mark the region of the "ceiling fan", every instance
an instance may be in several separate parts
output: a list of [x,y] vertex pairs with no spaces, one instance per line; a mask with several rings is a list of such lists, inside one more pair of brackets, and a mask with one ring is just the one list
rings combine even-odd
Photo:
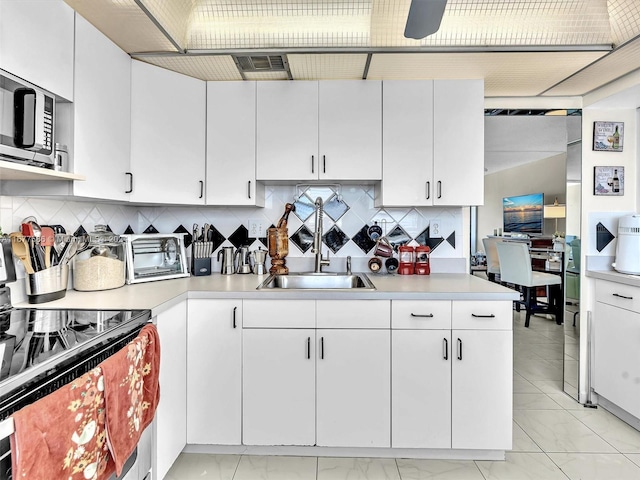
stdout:
[[447,0],[412,0],[411,2],[404,34],[405,38],[421,39],[434,33],[439,29],[443,15],[446,6]]

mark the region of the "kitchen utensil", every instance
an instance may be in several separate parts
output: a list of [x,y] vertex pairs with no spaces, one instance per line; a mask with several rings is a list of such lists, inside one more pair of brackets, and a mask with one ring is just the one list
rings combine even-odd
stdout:
[[368,262],[368,266],[371,271],[375,273],[377,273],[381,270],[382,266],[382,261],[381,259],[376,257],[372,257]]
[[287,227],[288,217],[291,211],[294,211],[294,205],[288,202],[285,206],[285,211],[278,223],[276,227],[272,227],[267,230],[267,237],[268,249],[271,260],[271,267],[268,271],[272,274],[288,274],[289,270],[285,263],[285,259],[288,254],[288,231]]
[[382,237],[377,240],[376,246],[374,251],[374,255],[387,258],[393,256],[393,248],[388,242],[385,237]]
[[196,242],[200,240],[199,229],[199,225],[196,223],[194,223],[193,228],[193,234],[192,232],[193,238],[193,242]]
[[41,245],[44,246],[44,253],[45,267],[50,268],[52,264],[52,257],[55,253],[55,250],[51,250],[55,243],[55,235],[54,230],[50,227],[42,227]]
[[250,262],[250,251],[248,246],[241,246],[236,252],[236,257],[238,258],[237,263],[237,268],[236,273],[241,274],[245,274],[252,273],[251,263]]
[[222,247],[222,249],[218,251],[217,258],[220,263],[222,257],[221,269],[221,273],[226,275],[235,273],[234,258],[235,248],[231,246],[229,247]]
[[387,272],[393,274],[397,273],[397,271],[399,266],[399,262],[396,258],[390,257],[392,258],[387,258],[385,262],[385,266],[387,270]]
[[383,232],[382,233],[382,228],[379,226],[377,222],[374,222],[374,225],[370,226],[367,231],[368,235],[369,236],[371,240],[376,241],[382,236]]
[[260,248],[252,252],[253,268],[253,273],[257,275],[261,275],[266,274],[266,267],[265,263],[266,261],[267,251]]
[[63,298],[66,294],[69,270],[67,262],[35,273],[28,274],[26,278],[26,291],[29,303],[36,304]]
[[24,266],[27,273],[33,273],[35,272],[32,266],[27,242],[25,238],[22,233],[16,232],[9,233],[10,235],[13,254],[17,257],[22,261]]

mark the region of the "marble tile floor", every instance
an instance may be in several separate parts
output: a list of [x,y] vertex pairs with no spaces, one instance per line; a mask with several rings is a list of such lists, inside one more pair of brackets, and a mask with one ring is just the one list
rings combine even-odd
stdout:
[[564,328],[543,316],[532,317],[530,329],[524,328],[524,314],[514,312],[514,337],[513,450],[506,453],[506,461],[444,461],[436,460],[347,458],[181,454],[165,478],[171,480],[465,480],[640,480],[640,433],[603,409],[586,409],[562,391],[563,335],[575,337],[570,314]]

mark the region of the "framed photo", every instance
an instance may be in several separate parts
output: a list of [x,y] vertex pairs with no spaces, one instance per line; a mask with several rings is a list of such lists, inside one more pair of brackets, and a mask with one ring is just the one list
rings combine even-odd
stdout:
[[620,196],[624,195],[624,167],[620,166],[596,166],[594,169],[594,195]]
[[608,151],[623,152],[624,122],[599,122],[594,122],[593,147],[593,151]]

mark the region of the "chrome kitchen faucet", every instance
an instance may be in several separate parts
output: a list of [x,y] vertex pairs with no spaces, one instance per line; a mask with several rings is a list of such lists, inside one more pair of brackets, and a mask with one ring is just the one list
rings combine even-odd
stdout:
[[315,213],[315,230],[312,251],[315,255],[315,266],[314,273],[322,273],[322,266],[330,266],[329,254],[328,250],[326,259],[322,257],[322,245],[323,227],[322,223],[323,217],[323,200],[321,197],[317,197],[315,201],[316,212]]

